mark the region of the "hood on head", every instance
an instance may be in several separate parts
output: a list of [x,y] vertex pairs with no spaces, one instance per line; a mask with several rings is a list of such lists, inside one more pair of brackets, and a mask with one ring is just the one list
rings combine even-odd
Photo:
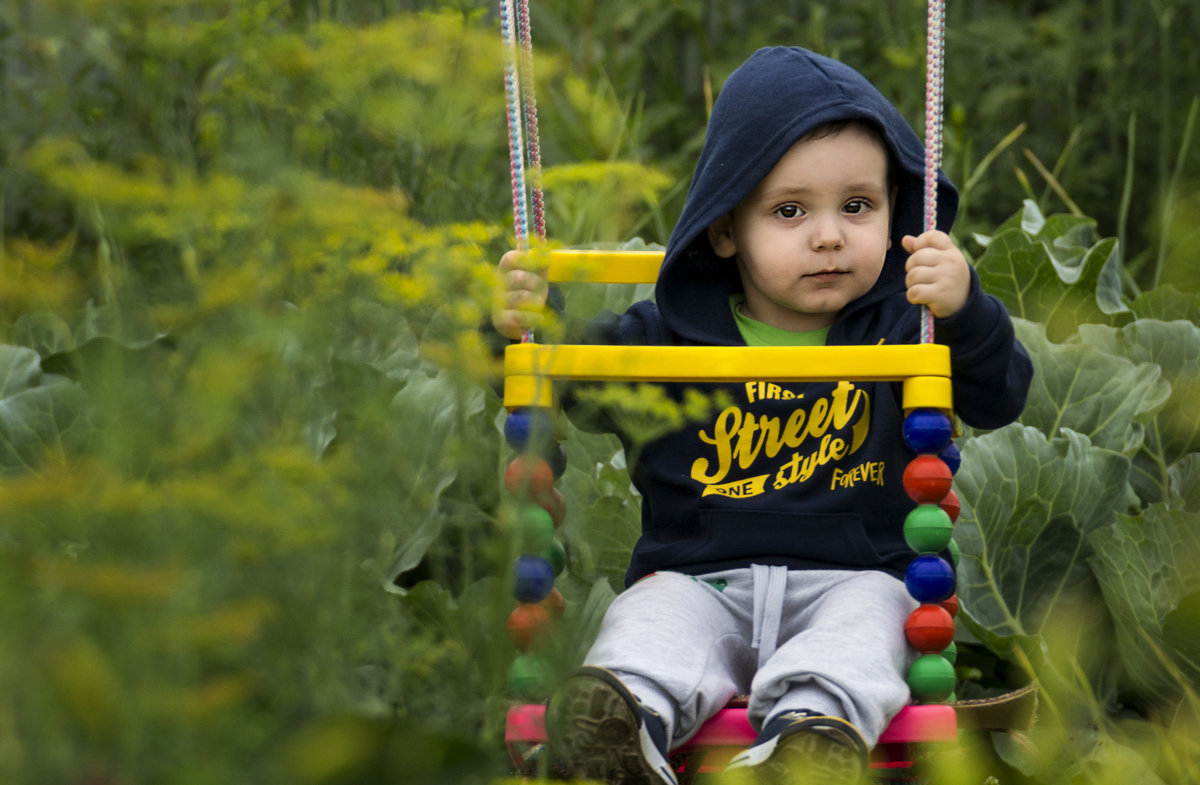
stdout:
[[[728,336],[732,318],[728,304],[729,295],[742,289],[734,261],[715,256],[705,231],[712,222],[731,211],[763,179],[792,145],[815,128],[833,121],[867,120],[878,129],[894,160],[897,193],[893,209],[891,243],[880,278],[873,289],[846,308],[856,310],[903,288],[905,254],[899,238],[921,233],[923,226],[924,146],[896,108],[875,87],[850,66],[798,47],[776,47],[760,49],[728,77],[714,106],[705,141],[680,218],[669,241],[655,291],[657,305],[669,328],[685,339],[703,343],[722,342],[717,336]],[[958,203],[957,191],[944,174],[939,173],[937,228],[947,232],[952,226]]]

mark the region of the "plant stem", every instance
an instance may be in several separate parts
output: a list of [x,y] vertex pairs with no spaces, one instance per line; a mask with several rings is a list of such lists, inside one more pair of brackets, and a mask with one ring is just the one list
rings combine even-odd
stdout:
[[1047,169],[1044,165],[1028,147],[1023,150],[1024,155],[1046,181],[1049,186],[1066,205],[1071,213],[1076,216],[1084,217],[1085,213],[1070,197],[1053,173]]
[[1128,215],[1131,203],[1134,178],[1134,159],[1136,143],[1137,121],[1137,115],[1135,111],[1129,116],[1128,127],[1127,156],[1123,188],[1119,206],[1117,227],[1118,249],[1118,266],[1124,270],[1127,244],[1127,227]]
[[1156,288],[1159,283],[1168,252],[1169,238],[1181,173],[1186,162],[1187,154],[1190,150],[1198,110],[1200,110],[1200,96],[1196,96],[1191,103],[1175,164],[1165,195],[1161,223],[1161,235],[1151,288]]

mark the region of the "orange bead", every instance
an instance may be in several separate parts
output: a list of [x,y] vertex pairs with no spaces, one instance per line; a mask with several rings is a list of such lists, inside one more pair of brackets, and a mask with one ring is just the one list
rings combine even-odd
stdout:
[[551,620],[549,611],[542,604],[530,604],[524,603],[517,606],[511,613],[506,623],[506,628],[515,646],[522,652],[528,651],[535,642],[547,633]]
[[952,475],[947,465],[934,454],[922,454],[913,459],[905,469],[902,480],[905,491],[916,503],[937,503],[944,499],[951,489]]
[[952,642],[954,634],[954,623],[950,613],[939,604],[922,604],[911,613],[905,625],[905,631],[908,641],[914,648],[923,653],[940,652]]
[[509,493],[516,497],[522,497],[528,494],[535,497],[547,494],[552,489],[554,481],[553,471],[548,463],[544,459],[528,456],[520,456],[513,460],[505,470],[504,484]]
[[565,611],[565,600],[560,591],[556,588],[552,588],[551,592],[546,598],[541,601],[541,606],[547,609],[553,618],[561,618]]

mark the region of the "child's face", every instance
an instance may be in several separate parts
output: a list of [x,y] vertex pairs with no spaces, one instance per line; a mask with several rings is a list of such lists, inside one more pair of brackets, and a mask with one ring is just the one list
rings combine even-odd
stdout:
[[790,148],[757,187],[728,215],[709,226],[709,238],[716,253],[723,258],[735,257],[746,295],[745,314],[753,319],[787,330],[800,331],[827,327],[845,305],[869,291],[879,277],[889,245],[891,198],[887,180],[887,154],[881,142],[864,128],[850,125],[831,135],[801,140]]

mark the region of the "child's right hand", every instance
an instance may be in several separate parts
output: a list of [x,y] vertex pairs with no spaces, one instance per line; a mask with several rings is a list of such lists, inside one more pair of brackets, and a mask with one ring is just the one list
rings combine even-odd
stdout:
[[492,316],[494,328],[501,334],[513,340],[521,340],[523,330],[537,328],[542,320],[548,293],[548,284],[545,271],[533,268],[529,253],[518,251],[509,251],[501,259],[498,265]]

